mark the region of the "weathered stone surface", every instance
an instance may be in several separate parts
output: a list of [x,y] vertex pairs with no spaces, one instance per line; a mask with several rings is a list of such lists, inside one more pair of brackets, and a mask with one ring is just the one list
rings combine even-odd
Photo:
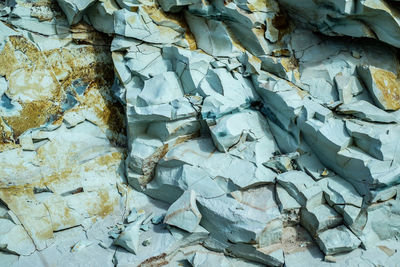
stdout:
[[164,223],[175,226],[179,228],[187,231],[192,232],[196,229],[199,224],[202,217],[197,207],[196,202],[196,195],[195,191],[191,190],[189,191],[185,191],[180,198],[171,205],[166,214],[164,219]]
[[321,233],[317,236],[316,240],[320,247],[323,252],[327,255],[335,254],[339,253],[353,250],[359,246],[361,242],[346,226],[340,226],[335,228],[327,230]]
[[[252,0],[231,2],[186,0],[104,0],[94,1],[59,0],[55,1],[6,1],[0,4],[0,180],[0,265],[11,266],[71,265],[116,266],[190,265],[247,266],[330,266],[335,263],[341,266],[395,266],[399,260],[399,177],[400,173],[399,28],[398,1],[391,0],[333,1]],[[313,238],[324,253],[325,257],[314,243]]]
[[69,24],[71,25],[79,22],[82,18],[84,11],[91,5],[95,3],[95,0],[82,0],[84,1],[76,0],[57,0],[57,2],[62,9],[63,11],[66,15],[68,19]]
[[301,211],[301,217],[300,221],[302,226],[306,229],[312,234],[315,235],[319,232],[323,231],[327,229],[336,227],[342,223],[342,217],[333,209],[326,205],[320,205],[309,209],[304,207]]
[[143,222],[145,218],[144,214],[141,214],[136,220],[129,224],[126,228],[117,238],[113,243],[114,244],[120,246],[133,253],[136,254],[138,250],[139,244],[140,227]]

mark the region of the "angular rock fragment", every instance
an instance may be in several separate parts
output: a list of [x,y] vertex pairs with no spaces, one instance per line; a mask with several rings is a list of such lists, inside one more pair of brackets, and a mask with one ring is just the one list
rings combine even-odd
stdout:
[[313,235],[315,235],[320,232],[330,228],[333,228],[341,224],[342,224],[342,217],[333,209],[326,205],[320,205],[309,209],[304,207],[301,211],[301,217],[300,221],[302,226],[306,229]]
[[133,222],[128,225],[113,243],[115,245],[116,245],[120,246],[124,248],[128,251],[135,254],[138,252],[139,245],[140,227],[144,220],[145,220],[145,216],[141,215]]
[[378,122],[387,123],[392,123],[397,121],[397,118],[391,114],[380,109],[366,101],[360,99],[360,101],[352,103],[345,105],[341,105],[338,109],[339,113],[349,114],[359,118],[366,121]]
[[197,207],[196,202],[196,195],[195,191],[191,190],[189,191],[185,191],[180,198],[171,205],[166,214],[164,219],[164,223],[175,226],[179,228],[187,231],[192,232],[196,229],[199,224],[202,217]]
[[138,12],[131,12],[125,9],[122,9],[114,12],[114,32],[117,34],[122,35],[127,37],[131,37],[151,43],[173,43],[179,40],[181,36],[181,33],[176,31],[173,29],[168,27],[156,25],[147,13],[143,9],[142,7],[138,7]]
[[400,105],[399,96],[400,98],[399,83],[400,83],[397,77],[398,73],[374,67],[364,67],[359,69],[359,72],[363,80],[374,99],[376,105],[380,108],[384,110],[396,110],[400,109]]
[[299,203],[303,206],[309,205],[311,206],[321,204],[323,203],[323,197],[322,190],[314,180],[309,176],[303,172],[297,171],[291,171],[284,173],[277,176],[277,182]]
[[283,253],[282,251],[278,251],[273,254],[273,253],[268,254],[267,250],[265,253],[261,247],[261,249],[257,249],[250,245],[240,244],[234,244],[227,248],[228,253],[236,256],[241,257],[270,266],[283,266]]
[[61,8],[66,15],[69,23],[70,25],[78,23],[82,18],[84,11],[91,5],[95,3],[95,0],[82,0],[84,1],[78,0],[57,0],[58,3]]
[[338,226],[338,227],[324,231],[317,236],[316,240],[322,251],[327,255],[337,254],[338,253],[350,251],[355,249],[359,246],[361,242],[347,227],[343,226]]
[[267,246],[275,243],[280,240],[282,232],[282,223],[280,220],[280,214],[278,208],[272,208],[265,211],[262,211],[240,203],[233,199],[225,196],[209,199],[203,198],[198,198],[199,209],[202,215],[203,215],[202,224],[210,233],[217,233],[233,243],[249,243],[255,241],[261,246]]

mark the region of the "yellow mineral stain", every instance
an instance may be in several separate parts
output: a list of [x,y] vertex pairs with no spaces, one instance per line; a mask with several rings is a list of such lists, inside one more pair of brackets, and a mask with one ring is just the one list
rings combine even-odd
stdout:
[[142,6],[143,9],[150,17],[156,24],[165,21],[169,21],[174,23],[178,25],[184,29],[185,31],[184,38],[188,41],[190,50],[195,50],[197,49],[197,45],[194,36],[191,32],[184,18],[182,13],[166,13],[160,8],[155,5],[150,5],[152,6]]
[[399,77],[392,72],[380,69],[374,68],[370,68],[371,73],[373,80],[381,92],[382,94],[381,102],[384,102],[385,109],[390,110],[396,110],[400,109],[400,81]]
[[296,69],[298,69],[297,62],[294,58],[286,58],[282,57],[281,60],[281,64],[284,68],[286,72],[292,71]]
[[13,129],[14,135],[14,141],[24,132],[29,129],[37,127],[45,123],[49,120],[50,116],[60,113],[60,107],[49,101],[41,100],[36,101],[21,103],[22,109],[19,115],[10,117],[3,117],[4,121]]
[[98,206],[96,206],[94,210],[95,210],[94,215],[97,215],[103,218],[113,212],[116,205],[117,199],[110,199],[109,193],[106,191],[100,190],[98,193],[99,199]]

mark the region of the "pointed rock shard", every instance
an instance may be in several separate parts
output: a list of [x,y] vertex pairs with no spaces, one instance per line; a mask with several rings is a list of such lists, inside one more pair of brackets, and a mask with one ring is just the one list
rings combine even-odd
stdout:
[[303,208],[301,211],[301,225],[309,231],[313,235],[330,228],[336,227],[342,223],[342,217],[333,209],[326,205],[321,205],[311,208]]
[[57,1],[59,5],[66,15],[69,23],[70,25],[78,23],[82,18],[85,10],[94,3],[97,1],[95,0],[57,0]]
[[371,66],[369,67],[362,67],[358,68],[358,71],[363,80],[363,81],[373,97],[375,104],[380,108],[384,110],[400,110],[400,85],[399,72],[395,73],[387,70]]
[[114,242],[113,244],[124,248],[128,251],[132,253],[137,254],[139,246],[140,228],[142,224],[145,219],[145,214],[141,214],[135,221],[128,225],[125,229],[118,237]]
[[173,203],[168,210],[164,219],[164,223],[175,226],[188,232],[192,232],[196,229],[199,224],[202,217],[197,207],[196,202],[196,194],[194,190],[185,191],[180,198]]

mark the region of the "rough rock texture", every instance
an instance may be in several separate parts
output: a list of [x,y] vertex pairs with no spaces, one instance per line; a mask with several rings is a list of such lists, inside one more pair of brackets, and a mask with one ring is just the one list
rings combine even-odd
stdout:
[[269,0],[200,1],[196,0],[31,0],[0,0],[0,266],[331,266],[395,266],[400,260],[400,204],[399,200],[400,168],[400,2],[396,0],[315,1]]

